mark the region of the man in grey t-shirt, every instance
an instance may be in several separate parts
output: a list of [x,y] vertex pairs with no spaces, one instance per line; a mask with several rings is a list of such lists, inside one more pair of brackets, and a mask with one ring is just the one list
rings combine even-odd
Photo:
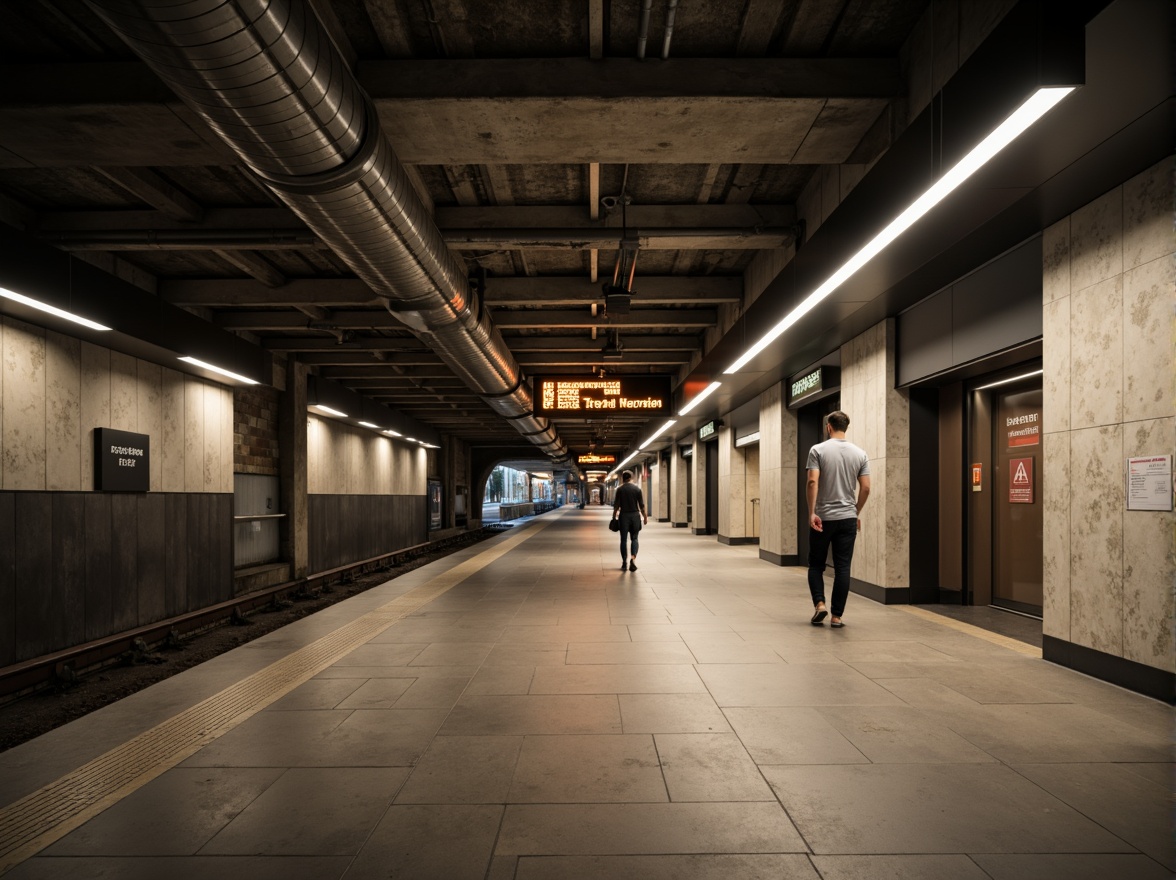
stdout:
[[850,421],[845,412],[837,411],[826,417],[825,429],[828,439],[812,447],[808,456],[806,494],[810,527],[808,581],[814,605],[813,625],[820,626],[830,610],[826,607],[823,577],[828,551],[832,545],[834,571],[831,627],[840,628],[850,583],[850,570],[856,534],[861,528],[860,513],[870,493],[868,455],[844,437]]

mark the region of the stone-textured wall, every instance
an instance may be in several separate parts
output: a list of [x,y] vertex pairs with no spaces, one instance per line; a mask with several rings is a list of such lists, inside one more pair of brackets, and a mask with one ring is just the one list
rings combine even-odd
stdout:
[[1126,511],[1125,458],[1143,455],[1171,455],[1175,449],[1173,331],[1176,241],[1172,224],[1173,162],[1167,159],[1045,230],[1043,247],[1044,369],[1044,633],[1056,638],[1167,671],[1176,671],[1173,650],[1173,585],[1176,578],[1175,518],[1172,512]]
[[[759,520],[758,501],[760,491],[759,450],[757,445],[738,447],[734,445],[735,438],[733,429],[726,427],[720,429],[718,443],[718,493],[719,497],[718,526],[718,536],[735,539],[745,539],[758,537]],[[753,504],[753,498],[758,500]]]
[[229,388],[14,319],[0,319],[0,488],[11,490],[91,491],[94,486],[93,428],[106,427],[150,435],[150,488],[152,492],[225,493],[233,492],[233,393]]
[[689,460],[683,458],[676,442],[671,445],[668,451],[670,463],[670,521],[676,526],[682,527],[688,524],[687,511],[687,485],[688,469],[691,465]]
[[769,554],[775,557],[793,557],[797,555],[797,485],[798,453],[797,420],[795,414],[786,408],[785,383],[779,383],[766,390],[760,397],[759,490],[760,539],[759,543],[761,554]]
[[310,414],[307,425],[307,444],[308,494],[355,495],[425,495],[427,490],[427,450],[415,444],[396,440],[369,430]]
[[280,448],[278,432],[280,394],[275,388],[259,387],[238,388],[234,390],[234,465],[236,473],[279,475]]
[[906,392],[895,388],[895,321],[888,319],[841,346],[841,408],[852,420],[846,438],[865,450],[870,459],[871,493],[862,517],[862,530],[855,549],[852,571],[854,578],[882,587],[909,587],[909,495],[910,491],[909,426],[909,406]]

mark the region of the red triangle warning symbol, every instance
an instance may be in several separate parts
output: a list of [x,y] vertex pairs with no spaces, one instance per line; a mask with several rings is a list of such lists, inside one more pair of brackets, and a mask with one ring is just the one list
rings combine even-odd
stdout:
[[1026,468],[1023,462],[1019,462],[1013,476],[1013,485],[1029,485],[1030,481]]

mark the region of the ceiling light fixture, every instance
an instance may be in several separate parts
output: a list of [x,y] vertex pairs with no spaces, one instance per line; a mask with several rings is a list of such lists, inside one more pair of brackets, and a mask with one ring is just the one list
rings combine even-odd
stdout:
[[976,391],[983,390],[1015,382],[1024,379],[1043,374],[1043,368],[1032,372],[997,381],[975,388]]
[[706,398],[720,387],[722,383],[718,381],[713,382],[687,404],[679,410],[679,415],[684,415],[688,413],[692,410]]
[[382,432],[392,437],[396,437],[398,438],[403,435],[391,429],[386,429]]
[[1071,92],[1073,87],[1040,88],[979,144],[916,200],[893,221],[790,312],[754,345],[724,371],[728,374],[737,372],[790,327],[839,287],[900,235]]
[[322,404],[314,404],[315,408],[327,414],[341,418],[348,418],[347,414]]
[[675,419],[670,419],[665,422],[656,432],[651,435],[638,447],[638,451],[643,450],[663,434],[678,421]]
[[361,421],[357,424],[367,428],[379,430],[379,426],[373,423],[366,421]]
[[56,307],[36,300],[5,288],[0,287],[0,297],[14,301],[38,310],[98,331],[108,331],[112,328]]
[[243,383],[251,385],[261,384],[258,381],[214,365],[190,356],[182,356],[179,360],[208,370]]

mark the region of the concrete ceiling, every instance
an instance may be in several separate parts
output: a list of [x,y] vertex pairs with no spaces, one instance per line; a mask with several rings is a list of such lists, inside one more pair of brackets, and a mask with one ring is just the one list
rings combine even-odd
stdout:
[[[643,60],[639,60],[640,0],[314,0],[320,18],[378,110],[383,129],[451,248],[483,284],[493,319],[526,373],[667,373],[680,382],[744,311],[747,272],[759,252],[792,247],[797,235],[797,200],[821,166],[870,162],[885,145],[875,132],[906,96],[899,54],[928,5],[927,0],[746,0],[678,3],[671,36],[666,27],[667,0],[653,2]],[[80,0],[0,4],[0,42],[6,65],[0,97],[0,220],[94,262],[270,350],[311,364],[316,372],[470,443],[517,443],[520,438],[397,321],[345,264],[244,168],[217,136],[167,90]],[[618,417],[609,422],[557,421],[558,432],[573,452],[626,450],[647,431],[643,417]],[[632,312],[606,317],[600,283],[610,277],[625,230],[641,241]],[[624,360],[604,362],[599,349],[614,331],[624,343]]]

